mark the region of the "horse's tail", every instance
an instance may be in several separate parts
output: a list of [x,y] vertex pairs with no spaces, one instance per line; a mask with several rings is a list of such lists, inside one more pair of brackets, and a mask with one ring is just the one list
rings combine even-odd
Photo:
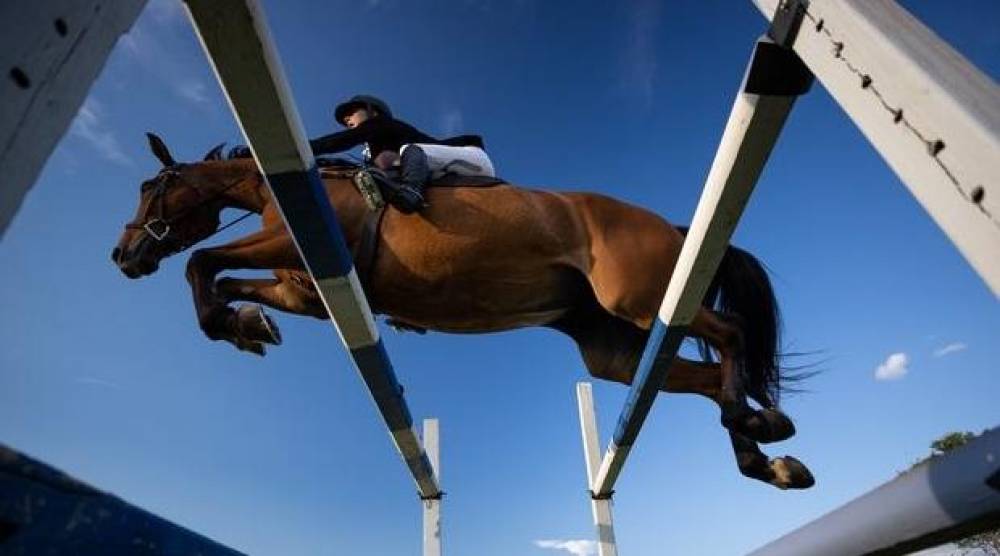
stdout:
[[[780,345],[781,320],[779,307],[767,272],[762,263],[750,253],[737,247],[728,246],[716,275],[703,301],[705,307],[727,313],[733,313],[742,317],[744,346],[740,366],[745,374],[746,386],[748,395],[766,407],[776,405],[779,399],[782,375]],[[707,345],[702,344],[702,354],[709,356]],[[687,227],[678,227],[679,231],[686,236]]]

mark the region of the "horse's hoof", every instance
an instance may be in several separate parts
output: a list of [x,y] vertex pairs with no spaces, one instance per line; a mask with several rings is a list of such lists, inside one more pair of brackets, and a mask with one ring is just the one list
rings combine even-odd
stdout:
[[274,345],[280,345],[282,341],[280,333],[273,320],[265,314],[261,305],[247,304],[239,307],[237,311],[237,331],[240,336],[251,342],[260,343],[268,343]]
[[748,410],[733,418],[723,418],[723,425],[730,430],[760,443],[771,443],[785,440],[793,436],[796,431],[794,424],[786,415],[776,409],[769,408],[758,411]]
[[238,338],[230,341],[241,351],[248,352],[262,357],[266,355],[266,349],[263,343],[259,342],[248,341],[242,338]]
[[774,474],[774,478],[769,482],[773,485],[782,490],[791,489],[806,489],[812,487],[815,483],[814,477],[805,465],[797,459],[791,456],[785,456],[772,459],[769,463],[770,468]]

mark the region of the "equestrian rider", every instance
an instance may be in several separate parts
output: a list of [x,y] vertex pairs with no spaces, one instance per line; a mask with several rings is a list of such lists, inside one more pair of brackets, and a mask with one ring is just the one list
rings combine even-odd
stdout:
[[345,151],[361,144],[365,145],[363,153],[366,162],[384,171],[399,168],[399,182],[393,201],[403,213],[420,211],[425,205],[423,190],[429,179],[448,173],[494,176],[493,166],[483,148],[482,138],[470,135],[439,140],[394,117],[389,106],[383,101],[370,95],[356,95],[335,108],[334,119],[348,129],[311,140],[310,145],[315,156]]

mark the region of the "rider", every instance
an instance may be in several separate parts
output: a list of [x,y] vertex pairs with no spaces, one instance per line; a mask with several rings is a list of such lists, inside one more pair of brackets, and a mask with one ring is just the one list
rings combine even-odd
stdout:
[[396,205],[402,212],[409,213],[421,210],[425,205],[423,189],[432,176],[448,172],[461,174],[494,176],[493,165],[483,149],[482,139],[474,134],[438,140],[395,118],[386,102],[369,95],[357,95],[335,107],[334,119],[348,129],[312,140],[310,145],[315,155],[341,152],[362,144],[366,145],[363,152],[366,161],[385,171],[398,167],[401,181],[395,196]]

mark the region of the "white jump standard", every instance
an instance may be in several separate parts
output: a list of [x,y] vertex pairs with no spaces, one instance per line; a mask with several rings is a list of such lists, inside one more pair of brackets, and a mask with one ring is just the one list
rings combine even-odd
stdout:
[[[228,100],[331,319],[385,422],[396,446],[413,476],[425,508],[425,518],[434,522],[424,528],[435,532],[425,544],[425,555],[440,554],[439,504],[442,494],[434,466],[423,448],[396,376],[379,334],[334,212],[327,198],[262,10],[256,0],[185,0],[193,24]],[[436,448],[437,428],[434,422],[432,428]]]

